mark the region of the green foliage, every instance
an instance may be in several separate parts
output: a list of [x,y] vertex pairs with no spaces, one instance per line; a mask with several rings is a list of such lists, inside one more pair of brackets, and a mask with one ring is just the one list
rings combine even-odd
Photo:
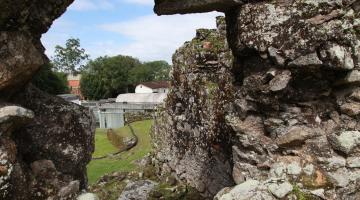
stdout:
[[159,80],[167,80],[170,68],[170,65],[164,61],[158,61],[142,63],[137,59],[132,57],[119,55],[114,57],[100,57],[95,60],[88,63],[86,70],[82,72],[82,78],[80,82],[82,94],[88,99],[93,100],[97,100],[107,98],[113,98],[122,93],[133,92],[135,85],[141,82]]
[[153,81],[168,80],[169,78],[169,74],[171,67],[166,61],[155,61],[151,62],[146,62],[141,65],[138,66],[130,71],[130,78],[131,82],[135,84],[138,83],[142,82]]
[[89,59],[89,55],[85,53],[85,49],[81,48],[80,45],[80,39],[71,38],[66,41],[65,47],[64,47],[57,45],[55,48],[55,55],[53,59],[54,65],[56,70],[59,71],[76,74],[83,70],[85,66],[85,62]]
[[88,69],[82,73],[82,78],[80,82],[82,94],[87,98],[92,100],[96,100],[104,98],[110,98],[115,97],[119,94],[129,92],[131,84],[129,80],[129,76],[130,70],[142,64],[136,59],[129,56],[123,56],[119,55],[114,57],[100,57],[93,61],[90,61],[88,65]]
[[[138,137],[138,144],[132,149],[119,155],[114,156],[99,160],[92,160],[87,167],[88,177],[90,183],[94,183],[102,176],[109,173],[118,171],[127,172],[131,171],[136,170],[136,166],[133,162],[142,158],[151,151],[150,132],[149,134],[153,121],[151,120],[147,120],[143,121],[132,123],[134,130]],[[113,145],[109,142],[103,140],[107,138],[104,129],[98,129],[96,133],[95,148],[95,155],[99,156],[104,154],[113,153],[114,148],[112,147],[108,148],[103,145]],[[115,130],[117,134],[122,137],[129,137],[130,133],[129,127],[124,127],[119,129]]]
[[313,200],[314,198],[309,194],[302,191],[301,190],[298,186],[294,186],[293,188],[293,192],[297,198],[299,200]]
[[53,71],[53,67],[51,63],[50,63],[43,65],[34,77],[32,81],[33,84],[40,89],[50,94],[54,94],[55,95],[67,93],[69,92],[69,87],[68,89],[66,74],[61,72],[55,72]]

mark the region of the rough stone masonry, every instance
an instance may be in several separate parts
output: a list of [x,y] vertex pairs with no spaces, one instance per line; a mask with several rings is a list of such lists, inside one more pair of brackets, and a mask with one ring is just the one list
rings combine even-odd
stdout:
[[87,183],[86,166],[94,149],[94,123],[92,114],[86,109],[76,105],[68,103],[61,99],[44,93],[28,83],[41,65],[49,61],[44,54],[44,49],[40,41],[41,34],[45,33],[49,28],[54,20],[62,14],[73,0],[0,0],[0,199],[19,200],[32,199],[36,200],[49,199],[75,199],[80,190],[86,187]]
[[[225,34],[225,23],[219,23],[219,30],[199,30],[195,39],[187,43],[176,52],[173,58],[172,87],[165,106],[158,114],[153,133],[156,151],[156,162],[160,174],[172,173],[181,181],[188,183],[198,189],[206,197],[224,200],[233,199],[338,199],[354,200],[360,199],[360,87],[360,0],[282,0],[266,1],[258,0],[238,1],[216,0],[196,1],[158,0],[154,9],[159,15],[164,14],[203,12],[217,10],[225,13],[226,29]],[[221,40],[227,35],[227,42]],[[227,49],[229,45],[232,55]]]
[[[227,25],[218,18],[219,30],[199,30],[195,39],[178,50],[174,57],[173,87],[165,107],[158,117],[154,132],[157,163],[160,173],[173,173],[180,181],[189,183],[203,193],[205,197],[221,199],[359,199],[360,155],[360,128],[359,124],[360,104],[360,55],[359,16],[360,4],[358,0],[276,0],[272,1],[258,0],[157,0],[155,9],[158,14],[167,14],[216,11],[225,12]],[[53,21],[63,13],[72,0],[0,0],[0,176],[0,199],[73,199],[78,191],[86,186],[85,167],[93,150],[93,124],[91,115],[88,111],[43,93],[27,83],[42,63],[47,62],[40,40],[41,34],[47,31]]]

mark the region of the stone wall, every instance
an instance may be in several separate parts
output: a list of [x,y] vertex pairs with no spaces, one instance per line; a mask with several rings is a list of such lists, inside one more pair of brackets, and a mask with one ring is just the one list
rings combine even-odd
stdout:
[[[158,114],[153,134],[157,165],[161,174],[173,174],[181,181],[196,187],[206,197],[213,197],[217,192],[216,199],[299,199],[309,198],[318,199],[359,199],[360,155],[360,127],[358,123],[360,108],[359,86],[360,80],[360,2],[356,0],[278,0],[272,1],[208,0],[204,1],[188,0],[157,0],[155,11],[159,14],[168,14],[211,11],[216,10],[225,12],[227,27],[219,17],[217,30],[198,30],[196,38],[179,49],[174,56],[174,68],[172,74],[172,87],[165,106]],[[93,150],[94,124],[89,111],[46,94],[27,84],[40,65],[47,62],[40,40],[41,35],[48,30],[53,21],[63,13],[72,0],[0,0],[0,199],[73,199],[81,188],[87,186],[85,167]]]
[[[201,54],[207,44],[196,48],[194,41],[186,44],[174,54],[173,88],[166,106],[159,118],[153,135],[161,135],[163,139],[157,144],[159,165],[163,170],[176,174],[180,180],[190,183],[207,196],[212,196],[218,188],[235,182],[236,187],[223,189],[215,199],[299,199],[303,198],[344,199],[359,199],[360,169],[359,161],[360,151],[360,128],[359,124],[360,104],[359,92],[360,74],[360,28],[359,1],[349,0],[338,1],[332,0],[315,1],[305,0],[279,1],[262,1],[250,2],[243,5],[226,7],[227,40],[234,56],[233,64],[225,62],[227,67],[218,67],[212,68],[203,64],[215,58],[221,58],[222,53],[216,53],[217,57],[206,57],[205,62]],[[202,77],[215,77],[215,96],[203,91],[209,85],[205,82],[193,82],[198,76],[193,76],[194,72]],[[168,13],[184,13],[183,10],[173,9]],[[194,7],[184,12],[196,12],[196,5]],[[226,103],[220,103],[215,106],[212,102],[221,102],[224,98]],[[208,173],[199,173],[204,169],[208,169]],[[170,128],[163,128],[166,122]],[[220,52],[226,50],[222,46]],[[214,96],[218,100],[212,101]]]
[[173,56],[173,68],[171,74],[171,89],[166,100],[166,104],[162,112],[158,113],[154,134],[154,140],[157,151],[158,164],[162,169],[161,174],[173,173],[180,180],[187,182],[204,194],[214,194],[223,187],[234,185],[231,176],[231,156],[230,133],[232,133],[231,127],[226,125],[225,118],[227,103],[232,101],[234,92],[232,85],[233,80],[231,75],[232,61],[233,56],[227,46],[225,35],[225,22],[224,18],[217,18],[218,30],[213,30],[201,29],[197,30],[196,37],[191,41],[184,44]]
[[94,149],[94,137],[95,125],[92,113],[81,107],[44,93],[28,83],[31,78],[41,65],[49,61],[44,54],[44,49],[40,41],[41,35],[47,31],[54,20],[63,13],[73,0],[35,0],[31,1],[19,0],[0,0],[0,199],[8,200],[39,199],[75,199],[80,190],[86,188],[87,184],[86,166]]
[[135,122],[147,120],[152,120],[154,112],[151,110],[146,110],[148,111],[131,112],[124,113],[124,116],[125,122],[129,124]]

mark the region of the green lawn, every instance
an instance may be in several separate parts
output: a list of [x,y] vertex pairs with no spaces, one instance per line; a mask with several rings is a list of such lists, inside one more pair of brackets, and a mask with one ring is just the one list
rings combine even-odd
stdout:
[[[129,151],[116,156],[111,158],[107,158],[99,160],[94,160],[89,163],[87,167],[89,182],[91,184],[97,181],[102,175],[116,171],[133,171],[136,167],[133,162],[140,159],[152,150],[151,149],[150,134],[149,134],[153,121],[151,120],[144,121],[132,123],[132,126],[139,139],[137,146]],[[107,140],[106,131],[105,129],[98,129],[96,133],[95,146],[95,150],[94,157],[99,156],[105,155],[110,153],[114,153],[118,150]],[[123,137],[130,137],[130,131],[128,127],[124,127],[116,130],[117,134]]]
[[93,157],[97,157],[104,156],[108,154],[116,152],[117,150],[110,142],[107,137],[107,133],[106,135],[107,130],[105,129],[98,129],[96,130],[95,141],[96,146],[95,148],[95,152],[93,153]]

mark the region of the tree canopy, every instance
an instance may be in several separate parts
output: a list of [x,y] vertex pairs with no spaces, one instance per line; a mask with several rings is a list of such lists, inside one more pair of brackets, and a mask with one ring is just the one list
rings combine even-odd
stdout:
[[68,73],[76,74],[80,72],[84,69],[86,62],[89,58],[89,55],[85,53],[85,49],[81,48],[80,44],[80,40],[75,38],[71,38],[66,41],[65,47],[58,45],[55,48],[55,55],[53,59],[54,66],[57,71],[60,71]]
[[119,94],[123,93],[134,92],[134,86],[141,82],[159,80],[167,80],[169,71],[171,67],[166,61],[158,61],[142,63],[137,59],[132,57],[119,55],[120,56],[108,57],[101,57],[89,62],[86,70],[82,72],[81,85],[81,89],[82,93],[87,99],[96,100],[115,97]]
[[86,99],[95,100],[115,97],[119,94],[123,93],[134,92],[135,87],[138,83],[150,81],[168,80],[171,67],[166,61],[141,62],[136,58],[120,55],[112,57],[100,57],[94,60],[89,60],[89,55],[85,53],[85,49],[81,48],[79,39],[71,38],[66,41],[65,47],[58,45],[55,48],[55,55],[52,59],[52,64],[48,64],[43,66],[33,81],[36,86],[45,91],[52,94],[59,94],[69,92],[67,84],[66,74],[76,74],[81,73],[82,77],[80,81],[80,90]]
[[55,72],[53,71],[53,67],[51,63],[50,63],[43,65],[34,77],[32,81],[32,83],[40,89],[50,94],[54,94],[55,95],[67,93],[69,92],[69,90],[67,82],[66,74],[62,72]]
[[130,71],[130,78],[131,82],[135,84],[137,83],[149,81],[166,80],[168,80],[169,73],[171,66],[165,61],[155,61],[151,62],[146,62],[134,68]]
[[130,70],[142,64],[140,62],[138,59],[127,56],[123,56],[119,55],[114,57],[100,57],[94,60],[89,62],[87,71],[86,69],[82,74],[81,85],[81,90],[84,96],[89,99],[93,99],[110,98],[115,96],[120,93],[124,93],[128,92],[131,84],[129,81]]

